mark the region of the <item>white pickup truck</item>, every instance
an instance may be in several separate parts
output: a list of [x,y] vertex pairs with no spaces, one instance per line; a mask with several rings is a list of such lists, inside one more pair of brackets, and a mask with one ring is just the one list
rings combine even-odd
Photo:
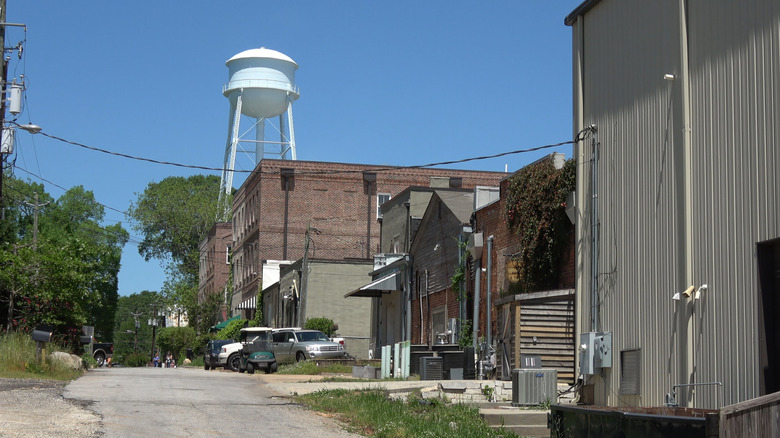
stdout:
[[217,365],[235,372],[239,370],[240,360],[242,345],[240,342],[237,342],[223,345],[219,354],[218,357]]

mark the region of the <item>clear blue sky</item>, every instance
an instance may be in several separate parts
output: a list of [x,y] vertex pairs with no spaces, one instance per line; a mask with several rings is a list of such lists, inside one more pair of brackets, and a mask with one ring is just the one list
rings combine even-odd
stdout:
[[[454,1],[331,2],[315,1],[136,1],[132,2],[60,0],[23,1],[7,0],[7,22],[28,25],[22,59],[12,58],[8,80],[26,76],[26,102],[18,122],[39,124],[48,134],[90,146],[151,159],[218,168],[222,166],[227,133],[229,103],[220,91],[228,76],[225,60],[242,51],[263,46],[282,52],[298,62],[296,81],[302,94],[293,106],[298,159],[389,165],[418,165],[494,154],[571,140],[572,132],[571,29],[562,22],[581,0],[547,0],[478,2]],[[106,224],[121,222],[133,236],[124,251],[118,286],[121,295],[161,288],[165,275],[158,261],[144,262],[135,245],[143,238],[132,231],[123,212],[147,185],[173,175],[182,176],[208,172],[137,161],[87,150],[38,135],[18,133],[15,176],[40,182],[56,198],[68,188],[81,184],[106,206]],[[554,150],[448,166],[511,172]],[[25,39],[21,28],[7,28],[6,47]],[[236,169],[251,169],[249,158],[239,156]],[[233,186],[238,187],[244,178],[238,173]],[[571,147],[556,149],[571,157]]]

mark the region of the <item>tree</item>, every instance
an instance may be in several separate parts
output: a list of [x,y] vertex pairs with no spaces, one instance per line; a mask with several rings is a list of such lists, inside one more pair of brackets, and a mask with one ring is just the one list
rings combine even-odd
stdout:
[[215,176],[194,175],[187,178],[179,177],[168,177],[158,183],[150,183],[144,191],[130,207],[129,214],[136,223],[132,228],[143,234],[144,238],[138,247],[139,253],[147,260],[156,259],[174,264],[175,272],[197,279],[198,268],[199,244],[208,231],[216,223],[217,211],[217,197],[221,181]]
[[[115,362],[124,363],[127,356],[136,351],[143,354],[148,361],[151,349],[153,330],[147,321],[154,317],[153,313],[154,309],[159,308],[164,300],[161,294],[153,291],[144,291],[118,298],[115,326],[114,348]],[[137,335],[138,340],[136,345],[136,330],[135,323],[137,319],[138,323]]]
[[133,228],[144,236],[138,251],[146,260],[157,259],[166,265],[169,277],[161,292],[172,300],[172,304],[183,307],[187,312],[191,326],[200,327],[204,325],[198,320],[205,317],[197,301],[199,258],[199,245],[201,241],[215,223],[218,212],[217,200],[220,187],[219,176],[194,175],[189,177],[168,177],[157,183],[150,183],[129,209],[129,214],[135,222]]
[[167,352],[171,352],[178,363],[184,355],[187,348],[198,347],[195,345],[197,337],[195,331],[192,327],[165,327],[159,331],[157,343],[161,351]]
[[121,249],[129,237],[120,224],[104,227],[99,224],[103,217],[103,207],[95,201],[93,194],[79,186],[69,190],[56,201],[43,191],[43,186],[10,178],[7,182],[9,190],[8,203],[17,207],[8,211],[2,233],[4,239],[0,247],[0,288],[5,306],[2,316],[8,330],[18,329],[27,331],[39,324],[51,324],[62,341],[75,345],[82,325],[94,325],[104,340],[111,340],[117,293],[117,275],[120,265]]

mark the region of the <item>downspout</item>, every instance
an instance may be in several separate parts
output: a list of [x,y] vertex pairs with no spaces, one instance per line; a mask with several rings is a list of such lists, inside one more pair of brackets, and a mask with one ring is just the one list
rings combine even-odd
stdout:
[[371,259],[371,230],[372,208],[373,187],[375,187],[376,181],[376,173],[370,172],[363,172],[363,178],[366,185],[367,196],[366,217],[367,222],[366,225],[366,244],[365,259]]
[[425,284],[426,298],[426,332],[427,342],[429,346],[433,345],[432,329],[431,316],[430,302],[429,279],[429,273],[426,268],[425,275]]
[[366,247],[366,259],[371,259],[371,219],[372,189],[372,183],[368,182],[367,212]]
[[[693,212],[692,191],[693,184],[692,177],[692,151],[691,128],[690,83],[688,57],[687,0],[679,0],[680,33],[680,92],[682,125],[684,196],[684,257],[685,269],[684,276],[686,285],[693,285],[693,227],[692,216]],[[685,336],[685,344],[681,346],[682,362],[682,382],[694,381],[694,368],[692,342],[694,337],[692,321],[692,305],[686,300],[680,300],[678,305],[683,306],[683,332]],[[693,406],[693,397],[687,394],[684,398],[684,405],[689,407]]]
[[411,332],[412,298],[412,274],[411,269],[412,265],[410,256],[407,253],[405,257],[406,263],[404,269],[405,273],[404,296],[404,319],[405,321],[404,328],[403,341],[411,341]]
[[599,149],[597,129],[594,125],[591,131],[592,165],[591,176],[592,180],[591,221],[591,235],[592,239],[591,246],[592,253],[591,266],[591,332],[597,332],[599,327],[599,304],[598,281],[599,253],[599,227],[598,202],[598,173]]
[[[584,45],[584,34],[585,16],[581,14],[573,24],[573,70],[573,121],[575,137],[579,136],[580,130],[584,128],[584,66],[585,62]],[[575,270],[575,324],[574,343],[578,344],[583,330],[584,314],[584,303],[585,279],[581,267]],[[577,198],[576,205],[580,211],[586,204],[585,188],[586,174],[584,148],[581,142],[575,142],[573,146],[573,153],[577,163],[576,170],[577,189],[576,194]],[[584,255],[581,249],[584,245],[582,241],[585,234],[582,226],[581,215],[577,214],[575,218],[576,224],[575,228],[576,232],[575,241],[580,242],[577,246],[576,265],[582,267],[584,263]],[[579,354],[574,354],[575,368],[575,375],[579,375]]]
[[406,262],[405,271],[406,284],[405,317],[405,328],[406,332],[403,339],[411,342],[412,326],[412,311],[413,305],[412,282],[412,266],[411,257],[409,254],[409,242],[411,221],[410,212],[410,202],[407,200],[404,204],[407,212],[406,221],[405,240],[403,249],[403,253],[405,253]]
[[289,182],[290,174],[285,174],[283,170],[282,176],[284,179],[285,203],[284,211],[284,215],[283,246],[283,260],[288,260],[287,252],[288,248],[288,235],[289,213]]
[[[423,344],[424,338],[423,339],[424,329],[424,323],[423,306],[422,301],[423,293],[423,289],[419,287],[421,285],[418,285],[418,289],[419,291],[418,296],[419,300],[420,320],[420,331],[419,344]],[[419,283],[419,279],[418,277],[418,281]]]
[[492,293],[491,289],[492,285],[492,253],[494,236],[492,235],[488,237],[487,244],[487,263],[486,286],[486,338],[488,347],[492,346],[492,308],[491,298]]
[[481,273],[481,257],[474,260],[474,302],[473,313],[474,311],[473,320],[473,345],[475,349],[475,353],[479,348],[478,340],[479,324],[479,315],[480,303],[481,287],[480,283]]

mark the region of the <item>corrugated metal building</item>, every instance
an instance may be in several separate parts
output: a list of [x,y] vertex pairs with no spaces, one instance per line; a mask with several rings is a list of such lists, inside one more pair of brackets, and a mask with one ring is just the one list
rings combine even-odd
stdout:
[[[715,408],[780,390],[780,323],[775,323],[780,305],[780,105],[780,3],[776,0],[731,1],[727,0],[597,0],[584,2],[564,20],[573,30],[574,133],[594,124],[596,129],[574,148],[578,163],[577,202],[580,212],[577,227],[577,319],[579,332],[612,332],[612,364],[585,378],[583,394],[597,404],[644,406],[663,405],[669,392],[682,407]],[[690,298],[682,293],[694,285]],[[598,253],[592,252],[594,236]],[[595,258],[598,269],[590,270]]]

